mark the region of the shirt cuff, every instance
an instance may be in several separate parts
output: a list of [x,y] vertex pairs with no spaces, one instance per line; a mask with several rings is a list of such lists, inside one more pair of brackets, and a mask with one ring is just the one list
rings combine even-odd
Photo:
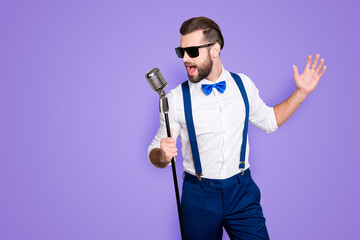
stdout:
[[270,107],[271,111],[271,114],[269,115],[271,126],[269,126],[269,127],[266,131],[267,133],[271,133],[277,130],[278,128],[278,127],[275,115],[274,108],[272,107]]

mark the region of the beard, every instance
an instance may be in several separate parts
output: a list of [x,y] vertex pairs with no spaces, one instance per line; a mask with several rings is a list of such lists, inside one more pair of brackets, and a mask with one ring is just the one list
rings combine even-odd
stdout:
[[203,79],[207,78],[211,72],[213,64],[213,60],[211,58],[209,53],[208,56],[204,63],[200,65],[197,67],[198,73],[197,75],[189,75],[189,71],[188,73],[188,77],[191,82],[196,83],[200,82]]

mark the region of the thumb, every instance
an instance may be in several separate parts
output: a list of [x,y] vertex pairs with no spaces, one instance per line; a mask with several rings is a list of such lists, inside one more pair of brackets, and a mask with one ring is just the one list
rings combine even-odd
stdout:
[[293,65],[294,75],[295,78],[299,77],[298,69],[296,65]]
[[170,127],[171,138],[173,138],[173,131]]

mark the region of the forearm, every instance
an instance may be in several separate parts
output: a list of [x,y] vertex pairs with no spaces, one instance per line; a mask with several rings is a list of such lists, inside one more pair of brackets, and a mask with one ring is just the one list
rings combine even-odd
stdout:
[[279,127],[289,119],[291,115],[292,115],[305,99],[307,95],[306,93],[297,88],[291,96],[287,99],[281,103],[275,106],[274,105],[274,110],[277,123]]
[[160,148],[155,148],[153,149],[152,149],[149,155],[149,158],[152,164],[157,167],[160,168],[164,168],[168,166],[170,164],[168,163],[163,163],[162,160],[162,152]]

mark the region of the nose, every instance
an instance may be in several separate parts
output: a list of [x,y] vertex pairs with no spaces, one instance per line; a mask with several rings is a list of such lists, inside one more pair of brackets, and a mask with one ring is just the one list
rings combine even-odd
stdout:
[[186,62],[191,59],[187,53],[186,50],[184,53],[183,62]]

